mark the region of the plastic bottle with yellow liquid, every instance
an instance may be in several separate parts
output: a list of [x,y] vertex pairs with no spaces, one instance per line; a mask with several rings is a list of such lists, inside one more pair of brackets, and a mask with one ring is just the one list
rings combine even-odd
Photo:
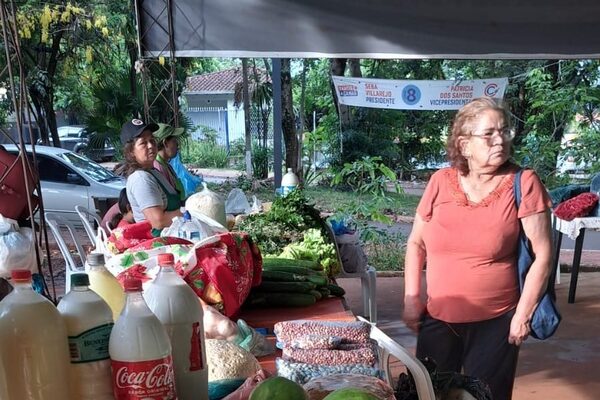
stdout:
[[87,258],[89,282],[90,282],[89,288],[99,295],[110,307],[113,315],[113,320],[117,320],[125,304],[125,293],[120,283],[114,275],[106,268],[103,254],[97,253],[91,253]]

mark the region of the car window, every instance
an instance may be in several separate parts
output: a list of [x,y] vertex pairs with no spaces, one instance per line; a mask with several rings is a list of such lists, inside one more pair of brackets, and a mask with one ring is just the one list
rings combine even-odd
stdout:
[[70,183],[67,178],[68,174],[72,174],[77,173],[59,161],[45,155],[37,154],[36,157],[40,179],[40,180],[61,183]]
[[79,127],[65,126],[66,127],[61,127],[57,128],[57,132],[60,139],[61,138],[68,137],[77,138],[81,136],[81,132],[85,129],[83,127]]
[[82,157],[74,153],[62,153],[61,157],[76,168],[90,177],[96,181],[101,182],[108,182],[108,181],[120,179],[120,178],[110,171],[98,164],[84,157]]

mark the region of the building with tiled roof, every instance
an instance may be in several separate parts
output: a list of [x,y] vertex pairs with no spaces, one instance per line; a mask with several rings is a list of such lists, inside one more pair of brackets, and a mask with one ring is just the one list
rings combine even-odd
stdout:
[[[187,78],[184,93],[185,94],[227,93],[234,93],[241,86],[243,81],[241,68],[237,67],[226,70],[192,76]],[[258,70],[259,79],[264,80],[265,78],[265,72],[262,70]],[[251,69],[249,72],[249,79],[252,85],[254,75]]]
[[[236,67],[231,69],[187,77],[183,94],[187,109],[186,114],[198,129],[191,137],[201,140],[206,129],[216,130],[219,144],[227,146],[233,141],[244,137],[245,133],[243,102],[241,101],[242,73],[241,67]],[[261,81],[271,81],[264,70],[258,70]],[[249,70],[250,90],[252,93],[254,77],[253,70]]]

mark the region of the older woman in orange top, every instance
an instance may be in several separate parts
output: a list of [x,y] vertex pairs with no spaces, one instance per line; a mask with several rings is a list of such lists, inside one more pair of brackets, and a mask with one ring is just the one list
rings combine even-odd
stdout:
[[[417,358],[430,357],[436,362],[440,371],[453,371],[480,378],[489,384],[494,400],[511,399],[519,348],[530,332],[530,319],[547,283],[551,268],[551,235],[549,211],[551,202],[543,185],[536,174],[529,170],[523,172],[521,181],[522,199],[518,211],[515,204],[513,190],[514,179],[519,167],[510,161],[513,133],[509,125],[509,116],[506,110],[491,98],[478,98],[464,106],[455,117],[447,144],[451,167],[439,170],[431,178],[418,207],[405,258],[405,294],[403,319],[409,327],[418,332]],[[518,287],[516,265],[520,220],[536,258],[529,272],[521,296]],[[426,263],[426,303],[422,297],[421,272]]]

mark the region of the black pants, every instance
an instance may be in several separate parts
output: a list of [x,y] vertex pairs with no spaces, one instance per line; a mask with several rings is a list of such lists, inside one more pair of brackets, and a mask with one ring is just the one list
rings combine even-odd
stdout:
[[509,325],[515,311],[511,311],[494,319],[479,322],[467,323],[447,323],[425,315],[419,331],[416,354],[418,358],[429,357],[435,361],[439,371],[452,371],[479,378],[489,384],[494,400],[511,400],[518,356],[519,347],[508,343]]

